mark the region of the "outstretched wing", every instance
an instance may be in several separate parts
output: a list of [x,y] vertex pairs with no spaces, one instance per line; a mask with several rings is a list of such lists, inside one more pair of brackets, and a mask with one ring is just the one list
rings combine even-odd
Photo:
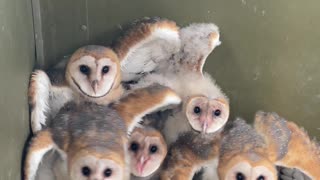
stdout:
[[126,31],[124,36],[118,40],[118,42],[115,47],[115,50],[118,55],[120,60],[122,73],[122,77],[123,81],[127,81],[136,80],[144,74],[155,70],[157,66],[165,61],[168,61],[172,55],[179,51],[180,49],[179,29],[175,22],[165,19],[156,17],[152,18],[145,18],[137,21],[133,23],[132,27],[127,31]]
[[128,130],[128,134],[130,134],[136,125],[141,122],[143,117],[148,114],[162,110],[181,103],[180,97],[171,89],[167,87],[158,84],[154,84],[144,88],[137,89],[131,92],[127,95],[120,99],[120,101],[115,104],[115,108],[120,115],[124,120]]
[[289,128],[287,127],[286,120],[280,117],[278,114],[274,113],[268,113],[260,111],[258,111],[255,116],[254,125],[254,127],[259,134],[263,136],[268,146],[269,150],[269,157],[274,160],[282,159],[288,151],[289,141],[291,137],[291,132]]
[[185,27],[180,30],[181,44],[181,52],[180,57],[178,57],[180,64],[186,68],[200,73],[202,74],[203,67],[208,56],[213,50],[217,46],[221,44],[220,39],[219,41],[220,36],[218,27],[214,24],[210,23],[194,23]]
[[55,149],[55,144],[52,138],[51,133],[47,130],[42,130],[44,131],[39,131],[32,139],[28,148],[26,158],[24,161],[24,170],[23,179],[26,180],[35,180],[36,176],[39,166],[43,159],[45,154],[51,150]]
[[64,80],[63,73],[58,70],[57,71],[51,70],[47,73],[41,70],[36,70],[32,73],[31,77],[28,91],[29,103],[31,111],[31,122],[32,132],[34,133],[42,129],[43,125],[45,127],[50,116],[54,116],[65,103],[69,101],[73,98],[72,90],[67,86],[64,85]]
[[295,168],[301,171],[312,179],[316,179],[320,177],[320,151],[318,143],[316,141],[312,141],[308,135],[304,130],[300,128],[294,123],[286,120],[275,113],[270,113],[258,112],[254,123],[255,127],[260,134],[266,139],[269,149],[269,159],[275,162],[276,165],[278,165],[291,168]]

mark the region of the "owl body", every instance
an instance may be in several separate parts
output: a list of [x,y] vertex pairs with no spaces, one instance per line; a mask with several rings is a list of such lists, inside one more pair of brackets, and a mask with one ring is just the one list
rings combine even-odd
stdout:
[[[271,161],[277,165],[290,168],[295,168],[299,170],[308,176],[312,179],[316,179],[320,178],[320,171],[319,173],[320,165],[320,149],[318,144],[315,140],[311,140],[308,134],[304,130],[297,126],[294,122],[288,121],[281,117],[275,113],[268,113],[260,111],[261,112],[257,112],[254,123],[254,126],[258,133],[263,137],[266,142],[268,146],[268,157]],[[299,157],[302,155],[304,157]]]
[[[104,105],[114,102],[120,98],[123,93],[123,87],[120,82],[123,81],[131,81],[148,72],[153,71],[162,59],[166,59],[169,54],[177,51],[176,44],[179,38],[178,29],[174,22],[165,19],[155,18],[145,18],[131,24],[131,27],[123,37],[119,39],[118,44],[112,49],[100,46],[91,45],[80,48],[70,57],[64,59],[54,68],[47,71],[37,70],[33,73],[30,81],[29,94],[29,100],[31,108],[31,117],[32,131],[36,132],[42,129],[42,126],[46,126],[46,121],[55,115],[66,102],[73,101],[77,102],[86,101],[93,102]],[[154,53],[152,57],[146,55]]]
[[[276,166],[282,166],[280,180],[283,176],[286,179],[295,179],[292,177],[299,177],[303,179],[317,179],[320,177],[319,172],[320,163],[319,152],[320,152],[318,144],[314,141],[312,141],[306,132],[294,123],[286,120],[275,113],[269,113],[260,111],[255,114],[254,127],[252,127],[244,121],[239,119],[231,123],[232,126],[226,129],[221,142],[218,169],[220,179],[233,179],[237,178],[254,179],[278,179],[277,174]],[[288,168],[295,168],[294,173],[291,178]],[[299,169],[302,173],[298,173]],[[302,155],[304,157],[298,157]]]
[[[166,159],[172,165],[160,172],[162,179],[169,179],[174,177],[169,175],[177,174],[177,176],[184,174],[188,179],[192,178],[194,173],[202,169],[205,171],[204,178],[209,179],[215,178],[217,177],[216,173],[212,173],[211,167],[217,167],[218,153],[216,149],[219,145],[219,140],[210,136],[218,136],[223,127],[228,119],[229,111],[228,101],[226,97],[208,74],[201,75],[195,72],[188,72],[180,71],[175,73],[169,72],[170,73],[159,74],[155,73],[142,78],[137,85],[141,87],[146,86],[152,82],[156,82],[172,88],[180,95],[183,100],[182,105],[174,109],[171,115],[169,115],[161,131],[165,137],[167,143],[171,148],[168,150],[172,153],[175,152],[171,158]],[[195,123],[193,124],[188,120],[197,115],[194,112],[194,108],[196,104],[200,104],[199,106],[207,116],[211,116],[215,119],[209,131],[203,130],[202,126]],[[180,167],[185,167],[184,161],[190,168],[180,172],[176,172],[175,166]],[[206,152],[205,151],[211,155],[203,159],[197,152]],[[215,117],[214,113],[218,108],[220,111],[221,118]],[[190,144],[189,147],[180,148],[181,144]],[[189,138],[183,138],[187,133]],[[205,141],[209,144],[204,145]],[[201,102],[205,102],[203,106]],[[188,151],[191,149],[195,149],[192,151]],[[194,141],[189,140],[194,138]],[[186,158],[187,155],[190,159]],[[176,143],[177,141],[182,143]]]
[[63,162],[67,163],[68,171],[68,175],[71,180],[75,179],[79,180],[84,179],[91,178],[99,180],[106,179],[128,179],[130,174],[129,165],[130,159],[128,155],[128,136],[145,115],[155,111],[159,108],[169,107],[174,104],[179,104],[181,100],[179,96],[169,88],[159,85],[155,85],[142,89],[138,89],[123,97],[114,104],[107,106],[89,102],[76,103],[72,102],[65,105],[56,116],[46,129],[40,131],[32,138],[27,155],[24,168],[24,179],[29,180],[35,179],[39,165],[46,152],[53,150],[57,150],[62,158]]
[[[162,169],[160,173],[161,178],[171,178],[192,179],[194,173],[206,166],[216,159],[218,154],[216,148],[218,144],[213,136],[219,135],[221,130],[227,121],[229,116],[229,104],[228,99],[211,77],[202,70],[207,57],[216,46],[220,44],[218,28],[213,24],[206,24],[196,23],[179,30],[180,41],[177,45],[179,51],[170,55],[168,59],[159,62],[159,66],[139,79],[137,83],[130,85],[131,89],[146,87],[155,82],[173,89],[182,98],[182,102],[181,106],[174,108],[162,127],[161,131],[164,135],[169,148],[169,155],[174,154],[164,162],[171,168]],[[177,142],[187,141],[183,137],[187,134],[193,134],[189,136],[195,139],[192,144],[187,143],[191,147],[180,149]],[[197,147],[202,147],[201,152],[207,152],[208,159],[203,158],[193,150]],[[183,170],[179,168],[188,167]]]
[[[49,92],[49,100],[47,101],[48,109],[49,110],[50,108],[50,111],[46,111],[46,116],[48,120],[52,119],[66,103],[72,101],[76,102],[80,102],[79,96],[77,96],[75,92],[69,87],[65,79],[65,68],[59,68],[54,67],[54,68],[48,70],[44,72],[38,71],[35,72],[38,73],[38,72],[43,75],[38,75],[44,77],[47,75],[48,79],[50,80],[50,84],[48,88],[46,88]],[[45,122],[42,123],[45,125]]]
[[204,170],[203,179],[211,179],[217,177],[216,173],[212,172],[213,171],[212,167],[216,166],[218,158],[219,153],[218,149],[220,142],[221,136],[221,131],[209,134],[202,134],[194,131],[190,131],[185,133],[180,134],[177,140],[170,147],[168,156],[166,160],[163,168],[160,173],[160,179],[166,180],[173,179],[192,179],[197,171]]
[[166,142],[166,143],[171,145],[173,143],[178,139],[179,135],[187,132],[192,131],[192,128],[187,121],[187,120],[183,111],[177,111],[174,116],[169,116],[165,123],[164,128],[162,131],[164,135]]
[[269,159],[267,155],[267,144],[264,140],[262,136],[260,136],[252,126],[248,124],[242,119],[239,118],[234,121],[230,122],[229,126],[225,128],[222,138],[219,151],[219,160],[218,169],[219,179],[225,180],[236,179],[262,180],[264,179],[277,180],[277,172],[274,164]]
[[52,68],[47,71],[37,70],[33,72],[30,82],[29,91],[29,103],[31,107],[31,121],[32,129],[34,133],[42,129],[42,126],[46,126],[47,120],[55,116],[55,115],[65,103],[72,101],[76,102],[85,101],[94,102],[100,104],[107,104],[118,99],[122,93],[123,89],[120,83],[121,78],[120,73],[120,67],[118,58],[114,51],[108,48],[100,46],[89,45],[78,49],[68,60],[66,66],[62,68],[59,63],[56,67]]
[[[216,119],[215,124],[209,129],[209,133],[219,129],[224,125],[229,114],[228,99],[225,94],[221,91],[220,87],[216,85],[214,80],[206,73],[202,75],[196,72],[188,71],[189,70],[174,73],[173,72],[161,73],[154,73],[144,77],[137,84],[133,85],[133,89],[137,88],[146,87],[151,84],[155,82],[169,87],[173,89],[183,98],[183,102],[182,106],[176,108],[172,114],[165,122],[165,126],[162,131],[169,145],[178,137],[180,133],[195,129],[198,131],[202,131],[197,122],[189,123],[191,118],[187,116],[191,113],[186,111],[192,111],[189,106],[195,106],[190,103],[193,99],[200,98],[199,102],[205,101],[209,101],[216,102],[216,109],[220,109],[220,111],[226,116],[222,119]],[[203,109],[210,108],[211,104],[208,105],[204,105]]]

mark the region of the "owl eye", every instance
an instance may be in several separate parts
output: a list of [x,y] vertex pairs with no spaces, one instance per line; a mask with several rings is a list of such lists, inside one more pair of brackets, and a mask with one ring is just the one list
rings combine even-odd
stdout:
[[245,180],[246,179],[244,175],[240,172],[239,171],[236,175],[236,180]]
[[139,149],[139,145],[135,142],[132,142],[130,148],[133,152],[135,152]]
[[152,153],[156,153],[158,149],[157,146],[153,145],[152,147],[151,145],[150,152]]
[[102,70],[102,73],[105,74],[109,72],[109,66],[104,66]]
[[110,177],[112,174],[112,170],[109,168],[108,168],[104,170],[104,176],[106,177]]
[[83,166],[85,167],[82,167],[81,171],[83,175],[84,176],[89,177],[91,173],[91,169],[87,166]]
[[83,74],[88,75],[90,72],[90,68],[88,66],[84,65],[80,65],[79,68],[80,72]]
[[221,111],[218,109],[214,111],[214,115],[216,116],[220,116],[221,115]]
[[199,114],[201,111],[200,107],[196,106],[195,108],[194,106],[194,112],[195,114]]
[[265,177],[261,175],[256,179],[259,180],[265,180]]

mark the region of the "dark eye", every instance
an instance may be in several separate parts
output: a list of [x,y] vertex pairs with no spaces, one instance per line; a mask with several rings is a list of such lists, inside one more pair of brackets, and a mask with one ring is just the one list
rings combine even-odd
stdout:
[[214,111],[214,115],[216,116],[220,116],[221,115],[221,111],[217,109],[217,110]]
[[109,72],[109,66],[104,66],[102,70],[102,73],[105,74]]
[[236,180],[245,180],[245,176],[241,173],[239,171],[236,175]]
[[110,177],[112,174],[112,170],[108,168],[104,171],[104,176],[106,177]]
[[259,180],[265,180],[265,177],[261,175],[256,179]]
[[90,68],[88,66],[84,65],[80,65],[79,70],[80,68],[80,72],[86,75],[88,75],[90,72]]
[[135,152],[139,149],[139,145],[135,142],[134,142],[132,143],[131,144],[130,149]]
[[81,171],[82,171],[82,174],[87,177],[89,177],[91,173],[91,171],[89,167],[85,166],[84,166]]
[[153,153],[157,152],[158,149],[157,146],[153,145],[152,147],[151,145],[150,152]]
[[201,111],[200,107],[196,106],[194,109],[194,113],[197,114],[199,114]]

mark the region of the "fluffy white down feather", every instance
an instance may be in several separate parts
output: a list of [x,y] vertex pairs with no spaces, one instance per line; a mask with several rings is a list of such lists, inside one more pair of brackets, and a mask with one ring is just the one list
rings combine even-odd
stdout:
[[[206,96],[210,99],[221,98],[227,99],[226,95],[222,92],[220,88],[216,85],[214,80],[206,72],[203,76],[200,74],[195,72],[185,71],[181,71],[178,73],[173,73],[171,72],[160,74],[157,73],[151,74],[141,79],[133,88],[139,88],[146,87],[154,83],[158,83],[162,85],[170,87],[174,90],[181,96],[183,103],[186,102],[187,98],[194,95],[202,95]],[[163,130],[162,130],[167,143],[170,144],[174,142],[177,138],[180,133],[189,131],[192,129],[190,125],[184,112],[180,109],[175,111],[175,115],[169,118],[166,122]]]
[[[180,32],[181,41],[184,52],[194,53],[201,54],[209,54],[212,50],[212,49],[221,44],[221,43],[218,36],[213,42],[212,43],[212,39],[207,37],[212,33],[217,33],[217,35],[219,35],[219,29],[215,24],[211,23],[193,23],[188,26],[181,29]],[[192,57],[191,55],[190,59],[194,59]]]

